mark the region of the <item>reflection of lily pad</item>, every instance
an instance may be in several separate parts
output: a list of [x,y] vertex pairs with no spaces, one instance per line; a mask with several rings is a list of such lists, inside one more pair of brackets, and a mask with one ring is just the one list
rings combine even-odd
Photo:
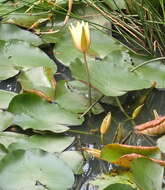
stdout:
[[11,190],[19,190],[17,189],[24,190],[56,190],[54,189],[61,190],[66,190],[69,188],[71,188],[74,182],[74,177],[73,173],[69,167],[61,160],[54,155],[49,153],[44,152],[40,150],[32,150],[26,151],[22,150],[18,150],[8,154],[4,157],[0,163],[0,189]]
[[58,133],[64,132],[65,131],[69,129],[67,126],[72,125],[80,125],[83,121],[83,119],[78,119],[78,115],[69,112],[64,110],[61,108],[56,104],[51,104],[47,102],[41,98],[36,95],[32,94],[22,94],[14,97],[9,106],[8,111],[12,112],[12,113],[16,114],[14,122],[14,124],[21,126],[24,129],[33,128],[31,129],[46,131],[44,130],[52,131]]

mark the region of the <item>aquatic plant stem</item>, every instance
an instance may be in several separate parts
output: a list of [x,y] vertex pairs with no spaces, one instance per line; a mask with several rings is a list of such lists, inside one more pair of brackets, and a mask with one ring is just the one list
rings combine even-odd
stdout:
[[91,97],[91,91],[90,78],[89,67],[87,61],[87,52],[85,52],[87,51],[83,52],[85,66],[86,68],[87,77],[88,87],[88,92],[89,104],[89,108],[92,104],[92,97],[91,99],[92,95]]
[[95,102],[90,105],[92,106],[89,106],[85,112],[81,115],[80,116],[79,118],[81,119],[83,117],[97,104],[104,96],[105,95],[101,95]]

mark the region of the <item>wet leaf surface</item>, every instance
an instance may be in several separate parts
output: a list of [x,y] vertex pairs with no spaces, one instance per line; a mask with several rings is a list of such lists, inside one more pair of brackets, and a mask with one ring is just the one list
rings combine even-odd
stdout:
[[12,113],[5,111],[0,110],[0,131],[2,131],[6,129],[11,125],[12,125],[14,119],[14,115]]
[[42,189],[43,190],[49,189],[52,190],[56,189],[61,190],[66,190],[72,186],[74,182],[74,177],[72,172],[70,168],[62,161],[54,155],[40,150],[35,149],[37,150],[28,150],[30,151],[19,150],[12,152],[8,154],[1,160],[0,165],[0,180],[1,182],[0,187],[1,189],[10,190],[16,190],[20,189],[29,190],[29,189],[34,190]]
[[11,40],[22,40],[27,42],[36,46],[41,45],[42,43],[41,39],[36,35],[28,31],[21,29],[18,27],[14,25],[10,24],[0,24],[0,40],[8,41]]
[[140,158],[134,161],[133,160],[132,167],[132,171],[135,183],[142,189],[147,190],[161,190],[162,188],[162,183],[164,168],[161,166],[151,161],[146,158]]
[[7,109],[8,106],[10,102],[15,95],[18,95],[16,93],[8,91],[2,90],[0,90],[0,108],[3,109]]
[[72,137],[61,135],[45,134],[46,135],[34,135],[30,136],[22,134],[20,134],[12,132],[1,132],[0,135],[0,143],[4,145],[6,149],[9,149],[10,151],[19,149],[26,150],[34,148],[39,148],[45,151],[52,153],[57,152],[61,152],[63,151],[74,142],[74,137]]
[[80,125],[83,121],[83,119],[78,119],[78,115],[76,114],[71,113],[61,108],[60,108],[58,104],[51,104],[47,102],[38,96],[33,94],[30,94],[26,93],[28,94],[23,94],[15,96],[13,99],[10,103],[8,110],[12,113],[16,115],[14,119],[14,124],[21,126],[24,129],[32,128],[33,130],[50,131],[57,133],[61,133],[66,131],[69,129],[68,126],[75,125]]
[[37,93],[42,95],[43,93],[43,99],[44,97],[47,98],[47,99],[52,101],[54,100],[55,92],[55,86],[53,86],[52,82],[56,83],[54,79],[53,73],[55,74],[53,70],[50,67],[50,72],[48,73],[45,71],[49,68],[41,67],[36,67],[38,68],[33,68],[26,71],[21,74],[18,79],[22,86],[23,90],[35,93],[37,94]]

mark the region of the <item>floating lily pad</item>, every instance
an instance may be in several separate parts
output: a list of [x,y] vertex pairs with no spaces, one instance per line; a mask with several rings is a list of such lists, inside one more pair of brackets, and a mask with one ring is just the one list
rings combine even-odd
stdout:
[[60,106],[67,110],[69,110],[76,113],[81,113],[85,111],[88,107],[88,98],[84,97],[83,95],[78,93],[76,90],[74,91],[67,88],[65,81],[61,81],[57,83],[57,85],[55,95],[56,102],[59,103]]
[[58,104],[52,104],[47,102],[38,96],[37,95],[26,93],[28,94],[23,94],[15,96],[10,103],[8,110],[9,111],[14,114],[16,114],[15,118],[13,122],[15,124],[20,126],[24,129],[33,128],[31,129],[45,131],[51,131],[57,133],[61,133],[70,129],[66,126],[75,125],[80,125],[83,121],[83,119],[78,119],[78,115],[76,114],[71,113],[59,107]]
[[2,131],[6,129],[13,123],[14,115],[12,113],[5,111],[1,111],[0,109],[0,131]]
[[17,26],[10,24],[0,24],[0,40],[8,41],[9,40],[22,40],[30,43],[31,44],[35,45],[37,46],[42,44],[42,42],[40,38],[36,35],[30,32],[17,27]]
[[14,96],[17,95],[16,93],[8,91],[2,90],[0,90],[0,108],[3,109],[7,109],[7,108],[9,104],[9,103]]
[[133,153],[143,155],[152,158],[160,159],[161,157],[160,151],[159,148],[155,147],[151,147],[133,146],[117,144],[108,144],[103,147],[101,151],[101,158],[110,162],[116,162],[120,159],[119,158],[127,154],[131,154]]
[[162,186],[163,176],[164,168],[161,166],[151,161],[146,158],[138,158],[138,159],[133,161],[132,166],[132,171],[135,183],[139,186],[140,189],[149,190],[162,190]]
[[16,66],[22,68],[27,67],[27,68],[43,66],[48,67],[50,67],[54,69],[56,68],[54,63],[49,59],[47,55],[36,47],[30,45],[29,43],[15,40],[12,41],[4,42],[2,46],[1,47],[1,54],[7,58],[13,66]]
[[104,0],[104,1],[111,9],[115,10],[126,9],[127,8],[126,5],[126,1],[122,0],[114,0],[116,1],[110,0]]
[[[127,65],[126,67],[124,62],[125,60],[123,55],[124,54],[119,51],[114,51],[114,52],[110,54],[108,58],[103,61],[92,61],[88,62],[89,64],[90,79],[92,86],[101,91],[104,95],[109,96],[119,96],[124,94],[129,91],[142,89],[151,87],[151,82],[146,80],[142,77],[136,74],[129,71]],[[74,76],[79,80],[81,80],[85,82],[87,82],[87,76],[85,66],[79,59],[76,59],[71,65],[70,67]]]
[[165,135],[161,137],[157,140],[157,145],[164,154],[165,150]]
[[125,172],[127,171],[120,172],[120,170],[118,174],[117,172],[115,176],[115,173],[107,175],[106,174],[102,174],[98,176],[94,180],[90,181],[90,185],[91,184],[97,187],[98,187],[99,190],[115,190],[119,188],[120,186],[120,189],[118,190],[132,190],[137,188],[136,184],[133,181],[131,172]]
[[26,150],[34,148],[38,148],[46,151],[52,153],[57,152],[61,152],[63,151],[69,146],[73,143],[74,139],[75,138],[67,136],[59,135],[46,135],[48,134],[42,135],[34,135],[29,137],[29,136],[12,132],[1,132],[0,135],[0,143],[4,145],[6,149],[13,150],[21,149]]
[[[91,30],[91,41],[92,41],[90,50],[89,51],[89,58],[93,59],[96,57],[103,58],[109,54],[110,52],[115,50],[122,49],[122,46],[110,36],[107,35],[100,31],[95,30]],[[75,58],[81,58],[82,60],[83,55],[76,49],[73,43],[71,35],[69,32],[69,30],[66,32],[65,32],[63,37],[56,45],[54,50],[55,54],[55,55],[64,65],[69,66],[74,59],[75,61]],[[101,35],[101,39],[100,37]]]
[[69,167],[61,160],[54,155],[40,150],[32,150],[26,151],[22,150],[18,150],[8,154],[1,160],[0,165],[0,189],[11,190],[16,190],[20,189],[25,190],[48,190],[46,189],[53,190],[57,189],[60,190],[66,190],[69,188],[71,188],[74,182],[74,177],[73,173]]
[[[22,73],[19,77],[19,81],[21,84],[22,88],[26,91],[30,91],[34,93],[43,94],[43,96],[44,96],[51,100],[54,100],[55,92],[55,82],[53,74],[56,74],[50,69],[52,68],[38,67],[37,68],[33,68],[26,71]],[[47,70],[49,69],[49,71],[47,74]],[[53,83],[54,81],[54,85]]]
[[[16,69],[9,60],[8,58],[1,54],[0,55],[1,62],[0,65],[0,80],[5,80],[9,78],[18,74],[19,72],[20,71]],[[2,42],[3,43],[1,40],[0,43]]]
[[8,152],[8,150],[2,145],[4,144],[0,144],[0,161]]
[[84,171],[82,169],[84,161],[83,157],[81,153],[77,151],[64,151],[64,152],[60,154],[60,158],[65,162],[66,162],[69,167],[73,170],[74,174],[80,174]]
[[[61,107],[74,113],[82,113],[87,110],[89,104],[89,100],[87,96],[88,92],[88,86],[77,81],[66,82],[64,81],[59,81],[57,84],[55,92],[55,99],[56,101]],[[98,103],[93,107],[92,112],[94,114],[98,114],[104,111],[100,104]],[[92,102],[94,102],[102,95],[99,93],[95,94],[96,90],[92,90]]]
[[[30,13],[25,13],[25,12],[28,8],[27,6],[27,9],[24,8],[22,13],[20,12],[9,14],[7,16],[4,21],[5,23],[14,24],[18,25],[18,26],[26,28],[30,28],[32,25],[36,23],[36,27],[39,26],[40,22],[41,21],[45,21],[42,19],[48,19],[48,13],[46,10],[45,12],[43,11],[39,13],[34,13],[28,14]],[[30,2],[26,3],[25,2],[21,2],[23,5],[23,3],[27,5],[30,5]],[[31,2],[32,4],[33,2],[33,1]]]

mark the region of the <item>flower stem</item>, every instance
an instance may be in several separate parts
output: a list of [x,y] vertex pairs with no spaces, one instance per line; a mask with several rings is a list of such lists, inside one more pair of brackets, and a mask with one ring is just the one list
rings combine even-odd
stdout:
[[89,106],[93,105],[92,104],[91,90],[90,80],[89,67],[87,61],[87,53],[85,52],[83,52],[84,59],[86,70],[87,75],[88,89],[88,94],[89,102]]

